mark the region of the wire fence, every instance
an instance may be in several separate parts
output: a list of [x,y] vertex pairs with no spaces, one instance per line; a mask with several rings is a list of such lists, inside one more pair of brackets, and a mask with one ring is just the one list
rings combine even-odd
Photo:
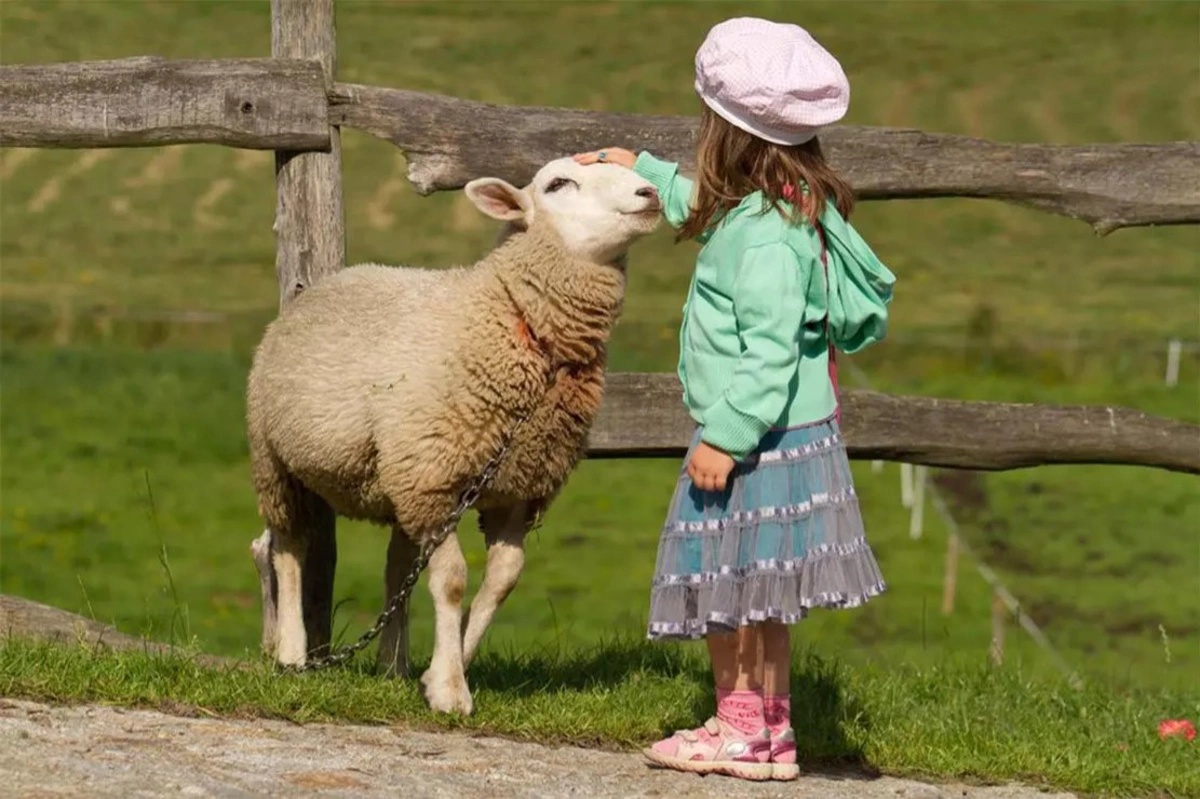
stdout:
[[[61,302],[57,304],[5,300],[0,313],[0,330],[7,340],[47,342],[65,346],[99,340],[122,339],[154,345],[170,341],[239,339],[257,335],[274,317],[276,309],[267,307],[234,312],[199,309],[166,309],[90,306]],[[1088,331],[1056,336],[982,337],[948,331],[890,331],[885,347],[892,351],[899,350],[938,353],[959,353],[973,357],[1003,356],[1005,352],[1058,354],[1065,357],[1132,358],[1145,366],[1149,357],[1167,386],[1176,386],[1185,376],[1200,376],[1200,338],[1104,335]]]
[[[1082,681],[1033,619],[1023,612],[1021,603],[993,569],[976,553],[962,535],[962,531],[939,488],[928,479],[928,467],[900,463],[900,500],[903,507],[910,510],[910,538],[919,539],[923,534],[926,497],[947,530],[947,545],[943,587],[942,614],[949,615],[954,611],[957,588],[958,562],[965,557],[991,589],[993,596],[991,615],[992,634],[989,655],[994,664],[1001,665],[1004,657],[1004,632],[1007,619],[1010,615],[1045,654],[1074,688],[1081,687]],[[843,361],[856,384],[863,389],[871,389],[871,381],[863,369],[852,362]],[[884,462],[876,461],[871,464],[874,471],[882,471]]]

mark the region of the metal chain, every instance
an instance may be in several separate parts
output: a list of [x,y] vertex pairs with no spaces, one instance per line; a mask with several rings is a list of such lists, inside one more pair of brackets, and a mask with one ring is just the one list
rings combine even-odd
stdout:
[[[422,547],[414,564],[399,588],[391,598],[374,624],[353,643],[342,647],[325,655],[309,659],[302,666],[283,666],[284,671],[300,673],[315,671],[344,664],[373,641],[394,617],[411,593],[434,551],[455,531],[463,514],[477,502],[482,493],[490,483],[521,428],[532,416],[537,406],[535,405],[512,426],[498,450],[487,463],[476,481],[462,493],[451,515],[437,536],[427,541]],[[546,389],[547,395],[555,382],[553,377]]]

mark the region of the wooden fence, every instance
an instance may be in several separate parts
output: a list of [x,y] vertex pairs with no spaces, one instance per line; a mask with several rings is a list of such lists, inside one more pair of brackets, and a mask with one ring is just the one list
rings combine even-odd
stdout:
[[[103,148],[203,143],[275,151],[277,194],[277,271],[281,306],[302,289],[345,265],[339,128],[350,126],[390,141],[406,153],[409,179],[421,194],[457,189],[473,178],[491,174],[522,186],[549,159],[615,142],[691,165],[695,118],[629,115],[564,109],[501,107],[425,93],[336,82],[334,0],[272,0],[272,59],[177,60],[143,57],[106,61],[0,67],[0,147]],[[1000,199],[1088,222],[1101,236],[1122,227],[1200,223],[1200,142],[1068,146],[1002,143],[902,129],[839,126],[821,136],[827,155],[864,199],[964,197]],[[1133,464],[1200,474],[1200,427],[1120,408],[965,402],[847,390],[843,426],[852,458],[902,461],[931,466],[994,470],[1069,463]],[[677,379],[670,374],[612,374],[589,443],[590,457],[681,456],[693,427],[682,407]],[[320,573],[305,581],[310,641],[328,641],[335,547],[332,515],[320,520],[308,561]]]

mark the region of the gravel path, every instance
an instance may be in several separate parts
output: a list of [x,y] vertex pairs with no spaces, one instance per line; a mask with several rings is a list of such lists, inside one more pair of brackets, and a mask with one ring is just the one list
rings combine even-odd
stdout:
[[1018,786],[979,788],[956,785],[933,786],[918,782],[888,778],[867,780],[849,776],[807,775],[795,783],[749,783],[716,777],[703,778],[647,768],[638,756],[566,747],[560,748],[456,734],[420,732],[398,728],[176,717],[157,712],[97,706],[55,707],[33,702],[0,699],[0,795],[18,797],[136,797],[174,795],[201,797],[299,796],[460,798],[541,797],[773,797],[837,799],[928,799],[958,797],[981,799],[1068,799],[1071,794],[1052,794]]

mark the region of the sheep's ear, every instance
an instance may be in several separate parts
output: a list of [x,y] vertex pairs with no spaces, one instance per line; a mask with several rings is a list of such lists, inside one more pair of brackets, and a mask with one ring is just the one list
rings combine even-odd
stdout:
[[476,207],[489,216],[499,220],[512,221],[525,219],[532,206],[526,193],[497,178],[480,178],[467,184],[465,188],[466,195]]

